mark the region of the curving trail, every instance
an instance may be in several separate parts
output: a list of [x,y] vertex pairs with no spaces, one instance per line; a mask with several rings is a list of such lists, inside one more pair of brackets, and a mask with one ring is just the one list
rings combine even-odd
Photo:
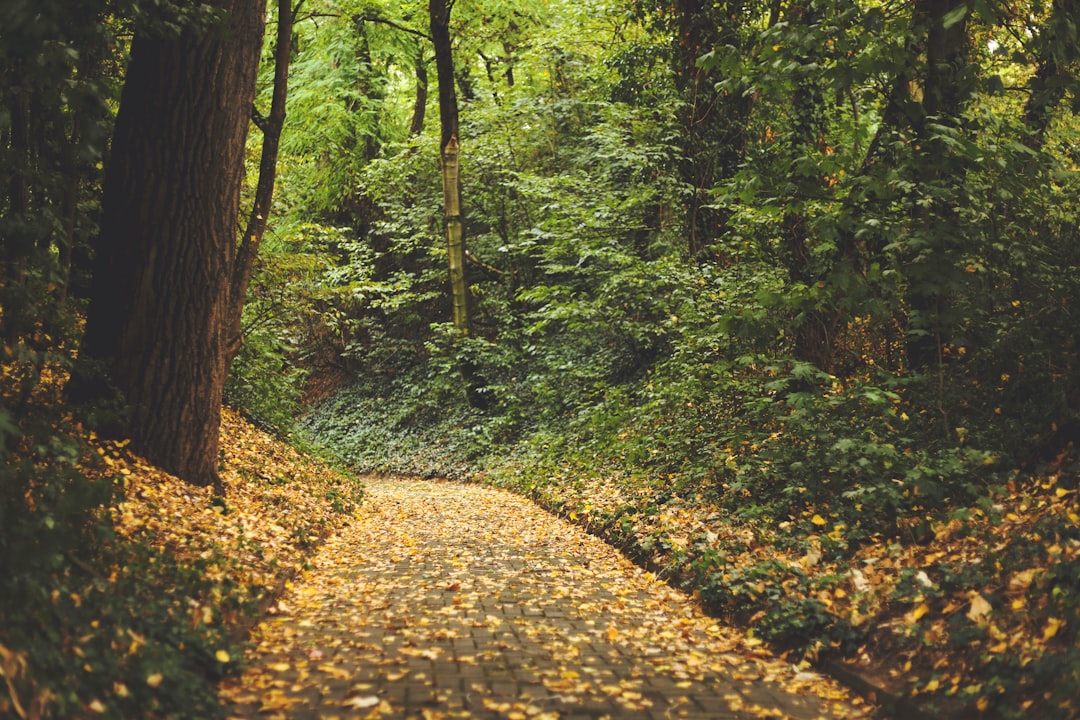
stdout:
[[479,486],[401,479],[368,479],[366,500],[357,520],[318,551],[311,570],[288,591],[272,615],[254,629],[249,671],[223,685],[221,695],[235,718],[495,718],[547,720],[581,718],[841,718],[869,716],[870,710],[834,683],[784,664],[753,640],[702,615],[690,600],[632,564],[603,542],[510,493]]

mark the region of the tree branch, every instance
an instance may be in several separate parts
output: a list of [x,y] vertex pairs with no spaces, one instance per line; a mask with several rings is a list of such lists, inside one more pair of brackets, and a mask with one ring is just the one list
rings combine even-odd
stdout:
[[402,25],[396,22],[380,16],[374,15],[358,15],[353,18],[358,22],[371,22],[384,24],[400,31],[419,37],[428,41],[432,40],[430,35],[419,30]]
[[256,123],[264,133],[255,198],[248,221],[235,257],[230,280],[228,314],[225,319],[225,363],[228,368],[239,349],[242,341],[241,329],[242,311],[257,255],[266,227],[273,195],[280,136],[285,122],[288,75],[291,58],[292,31],[295,17],[290,0],[278,0],[278,18],[275,53],[275,65],[271,106],[267,116]]

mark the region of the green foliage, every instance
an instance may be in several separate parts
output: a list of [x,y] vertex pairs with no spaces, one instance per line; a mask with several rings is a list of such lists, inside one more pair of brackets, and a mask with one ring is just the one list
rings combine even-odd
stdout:
[[0,294],[4,325],[35,316],[29,305],[40,303],[46,293],[60,299],[87,286],[88,244],[96,229],[103,154],[107,146],[119,84],[116,76],[122,63],[115,36],[119,22],[108,15],[115,9],[110,2],[88,2],[74,8],[59,2],[30,3],[12,2],[0,9],[0,155],[0,176],[5,179],[0,199],[0,262],[5,278]]
[[[328,323],[317,320],[318,307],[325,293],[321,293],[319,275],[328,265],[314,254],[324,249],[326,236],[333,237],[333,231],[316,226],[298,228],[290,237],[288,249],[276,236],[265,241],[260,259],[253,275],[243,313],[241,326],[243,343],[233,363],[224,390],[225,403],[241,410],[263,428],[280,432],[288,431],[299,409],[303,384],[308,372],[297,363],[307,347],[310,353],[329,340],[320,333]],[[330,344],[336,348],[340,345],[330,329]]]
[[[311,320],[291,348],[330,336],[331,363],[351,376],[346,388],[309,413],[304,430],[362,469],[462,476],[483,468],[491,480],[532,494],[566,513],[560,491],[599,477],[632,499],[595,517],[630,552],[687,567],[702,595],[725,613],[753,617],[768,638],[803,649],[849,644],[867,632],[836,619],[816,598],[837,583],[786,563],[729,568],[721,552],[681,548],[663,533],[637,526],[674,498],[708,500],[747,526],[783,527],[776,544],[841,564],[876,543],[921,543],[959,507],[981,507],[1015,470],[1055,462],[1075,433],[1079,396],[1075,323],[1077,283],[1076,125],[1065,110],[1076,81],[1073,29],[1060,6],[977,3],[934,24],[913,7],[813,0],[780,4],[721,2],[692,15],[658,2],[626,8],[513,2],[456,11],[463,181],[475,323],[470,337],[450,329],[435,132],[403,138],[416,81],[413,38],[386,24],[338,22],[303,30],[314,55],[300,57],[301,97],[289,121],[321,131],[294,137],[283,166],[285,250],[326,262],[313,276],[319,300],[300,314]],[[955,567],[940,586],[959,593],[989,579]],[[966,34],[946,63],[927,62],[957,28]],[[417,15],[370,7],[401,26]],[[1067,654],[1047,662],[1046,673],[1072,662]],[[469,395],[487,399],[484,413],[469,407]],[[292,350],[272,358],[304,363]],[[462,391],[462,366],[475,386]]]
[[[491,437],[506,443],[543,429],[541,444],[586,448],[578,457],[583,469],[623,461],[702,484],[743,512],[792,517],[830,502],[859,538],[897,530],[904,515],[979,496],[991,464],[1017,460],[1010,437],[1045,434],[1046,409],[1063,423],[1075,413],[1069,372],[1075,353],[1067,328],[1072,274],[1071,175],[1062,172],[1065,154],[1031,149],[1015,98],[959,80],[951,117],[922,118],[913,79],[934,71],[912,54],[928,31],[915,16],[850,3],[799,3],[770,20],[765,5],[725,4],[713,25],[661,9],[642,27],[596,11],[596,17],[617,24],[626,42],[588,51],[570,46],[560,23],[509,26],[494,12],[477,46],[490,61],[497,36],[514,46],[531,33],[547,57],[524,49],[513,57],[514,85],[494,72],[462,113],[462,144],[477,337],[457,339],[440,325],[447,318],[433,137],[426,134],[365,164],[337,209],[351,215],[328,285],[336,289],[335,322],[349,328],[346,356],[354,370],[436,390],[463,358],[474,368],[493,404]],[[738,136],[738,150],[709,175],[718,234],[707,256],[688,264],[684,218],[672,209],[688,206],[688,161],[723,155],[717,144]],[[701,58],[700,69],[716,73],[716,116],[687,135],[686,123],[700,109],[680,107],[685,57],[648,31],[659,27],[724,42]],[[1000,42],[1013,42],[1001,28],[985,27]],[[971,73],[992,58],[973,53]],[[669,116],[641,103],[670,104]]]
[[478,469],[477,456],[490,447],[492,443],[490,421],[467,405],[458,395],[461,386],[450,376],[432,377],[422,384],[416,375],[388,384],[384,381],[361,382],[336,394],[310,411],[297,425],[301,435],[330,450],[337,459],[356,471],[465,479]]
[[[223,586],[206,574],[209,559],[193,566],[184,565],[168,553],[117,540],[111,529],[110,510],[122,495],[122,482],[104,473],[102,459],[79,439],[82,433],[57,401],[70,357],[65,353],[35,351],[22,342],[5,346],[3,404],[0,408],[0,444],[4,457],[0,477],[4,492],[0,494],[0,648],[10,655],[5,659],[6,691],[0,698],[0,710],[18,702],[25,711],[45,717],[81,716],[92,710],[113,718],[156,714],[180,717],[217,717],[220,713],[214,689],[206,680],[224,672],[216,651],[233,649],[224,624],[190,624],[190,601],[211,604],[220,613],[237,613],[248,601],[242,588]],[[159,673],[164,681],[156,687],[146,679]]]
[[298,411],[301,395],[304,372],[293,365],[288,354],[290,348],[277,337],[267,332],[247,332],[240,351],[233,364],[224,392],[224,402],[233,407],[240,409],[264,429],[282,431],[290,427]]

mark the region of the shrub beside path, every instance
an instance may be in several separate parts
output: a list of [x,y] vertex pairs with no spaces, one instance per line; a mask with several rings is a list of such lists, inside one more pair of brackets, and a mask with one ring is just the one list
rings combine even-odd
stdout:
[[833,682],[777,659],[756,639],[704,616],[690,599],[641,570],[602,541],[509,492],[479,486],[405,479],[368,479],[368,497],[356,520],[328,541],[266,619],[254,629],[247,671],[223,684],[221,694],[233,717],[334,718],[535,718],[845,718],[869,716],[871,709]]

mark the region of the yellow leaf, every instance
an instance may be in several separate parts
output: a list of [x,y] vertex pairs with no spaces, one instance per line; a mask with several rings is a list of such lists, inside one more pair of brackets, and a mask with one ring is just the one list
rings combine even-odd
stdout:
[[979,698],[976,703],[976,707],[980,712],[984,712],[988,709],[989,705],[989,699],[985,696]]
[[331,664],[321,664],[316,667],[320,672],[325,673],[336,679],[349,679],[351,676],[348,671]]
[[811,519],[812,523],[819,526],[823,526],[827,524],[827,520],[820,515],[816,513]]
[[619,634],[618,628],[612,625],[608,627],[607,633],[607,637],[609,642],[615,642],[618,640]]
[[934,692],[939,689],[940,685],[939,681],[937,679],[933,679],[928,682],[924,688],[925,692]]
[[215,652],[215,657],[218,661],[222,663],[226,663],[230,662],[230,657],[227,651],[220,649]]
[[89,709],[94,712],[100,714],[106,712],[106,707],[99,699],[95,699],[89,703]]
[[1059,629],[1063,624],[1062,621],[1055,618],[1049,618],[1046,626],[1044,629],[1042,638],[1044,642],[1053,638],[1057,633]]
[[913,621],[917,621],[928,613],[930,609],[927,604],[923,603],[913,609],[911,614]]
[[980,622],[992,609],[991,605],[977,592],[973,592],[971,596],[971,602],[967,617],[974,622]]
[[160,673],[153,673],[146,678],[146,684],[152,688],[156,688],[162,683],[163,679],[163,675]]

